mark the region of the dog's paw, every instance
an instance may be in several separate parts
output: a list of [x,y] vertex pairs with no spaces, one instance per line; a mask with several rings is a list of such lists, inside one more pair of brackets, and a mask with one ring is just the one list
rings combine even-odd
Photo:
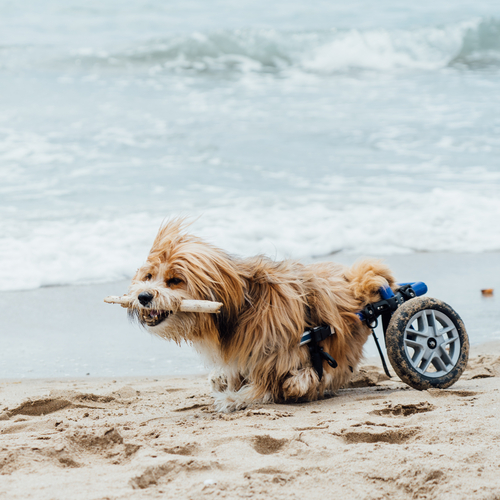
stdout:
[[303,397],[307,397],[309,399],[316,399],[316,397],[319,381],[317,374],[313,368],[304,368],[296,372],[290,377],[283,382],[283,395],[285,400],[296,399]]
[[217,411],[223,413],[228,413],[247,408],[252,402],[251,394],[251,389],[248,385],[237,391],[233,391],[217,392],[213,394],[214,400],[214,405]]
[[216,393],[223,392],[227,390],[228,386],[228,380],[226,374],[220,369],[216,369],[210,373],[208,378],[212,391]]

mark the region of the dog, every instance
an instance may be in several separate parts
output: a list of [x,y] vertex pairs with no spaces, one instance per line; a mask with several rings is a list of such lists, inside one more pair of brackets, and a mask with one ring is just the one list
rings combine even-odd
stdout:
[[[189,233],[184,220],[175,219],[166,222],[160,228],[145,264],[137,270],[128,292],[130,299],[129,314],[150,332],[164,339],[191,344],[215,369],[209,377],[217,411],[226,412],[242,409],[254,403],[321,399],[326,390],[334,390],[346,384],[362,358],[362,349],[372,330],[355,315],[368,303],[380,300],[379,289],[384,286],[397,287],[389,268],[378,260],[370,259],[363,260],[350,267],[330,262],[315,263],[308,265],[293,260],[275,261],[263,256],[237,258]],[[312,363],[308,345],[300,346],[301,337],[305,329],[328,324],[334,333],[319,344],[335,359],[338,365],[335,369],[323,361],[323,377],[319,376]],[[179,304],[184,299],[217,301],[223,304],[221,312],[215,314],[179,312]]]

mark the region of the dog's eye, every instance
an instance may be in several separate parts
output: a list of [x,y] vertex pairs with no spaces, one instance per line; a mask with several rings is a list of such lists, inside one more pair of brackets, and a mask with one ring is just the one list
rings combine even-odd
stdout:
[[144,280],[149,281],[152,277],[152,275],[151,274],[147,274],[144,279]]
[[168,286],[177,285],[183,282],[181,279],[177,278],[172,278],[166,281]]

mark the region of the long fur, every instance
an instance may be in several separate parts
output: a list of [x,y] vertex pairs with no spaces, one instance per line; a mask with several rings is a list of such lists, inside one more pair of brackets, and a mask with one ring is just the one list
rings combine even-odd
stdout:
[[[264,402],[294,400],[299,398],[316,399],[327,389],[336,389],[346,383],[362,357],[362,349],[371,331],[354,314],[370,301],[379,300],[378,289],[382,286],[395,287],[395,281],[388,267],[376,260],[363,260],[350,268],[329,262],[306,265],[291,260],[276,262],[261,256],[244,259],[236,258],[192,235],[186,233],[183,221],[173,219],[160,228],[146,262],[137,272],[131,283],[128,295],[134,299],[130,312],[155,335],[180,343],[184,341],[190,343],[218,369],[210,378],[219,411],[233,411],[257,401]],[[307,346],[299,347],[300,338],[306,328],[325,324],[333,327],[335,334],[321,343],[339,364],[335,370],[324,362],[324,374],[321,382],[312,367]],[[215,300],[223,303],[222,313],[214,314],[187,313],[177,311],[182,299]],[[156,310],[173,312],[157,326],[151,326],[150,312]],[[144,307],[137,298],[142,291],[153,295],[153,301]]]

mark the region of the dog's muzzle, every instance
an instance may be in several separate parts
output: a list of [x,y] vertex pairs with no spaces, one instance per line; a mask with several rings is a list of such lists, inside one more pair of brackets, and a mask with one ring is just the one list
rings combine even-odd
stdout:
[[143,323],[150,327],[153,327],[158,325],[166,319],[168,318],[171,313],[170,311],[160,311],[152,309],[141,309],[139,312],[139,317],[142,323]]
[[150,327],[153,327],[158,325],[166,319],[172,313],[169,311],[162,311],[150,308],[148,308],[152,303],[154,296],[151,292],[146,291],[140,293],[137,298],[140,303],[145,309],[139,309],[139,315],[140,321]]

